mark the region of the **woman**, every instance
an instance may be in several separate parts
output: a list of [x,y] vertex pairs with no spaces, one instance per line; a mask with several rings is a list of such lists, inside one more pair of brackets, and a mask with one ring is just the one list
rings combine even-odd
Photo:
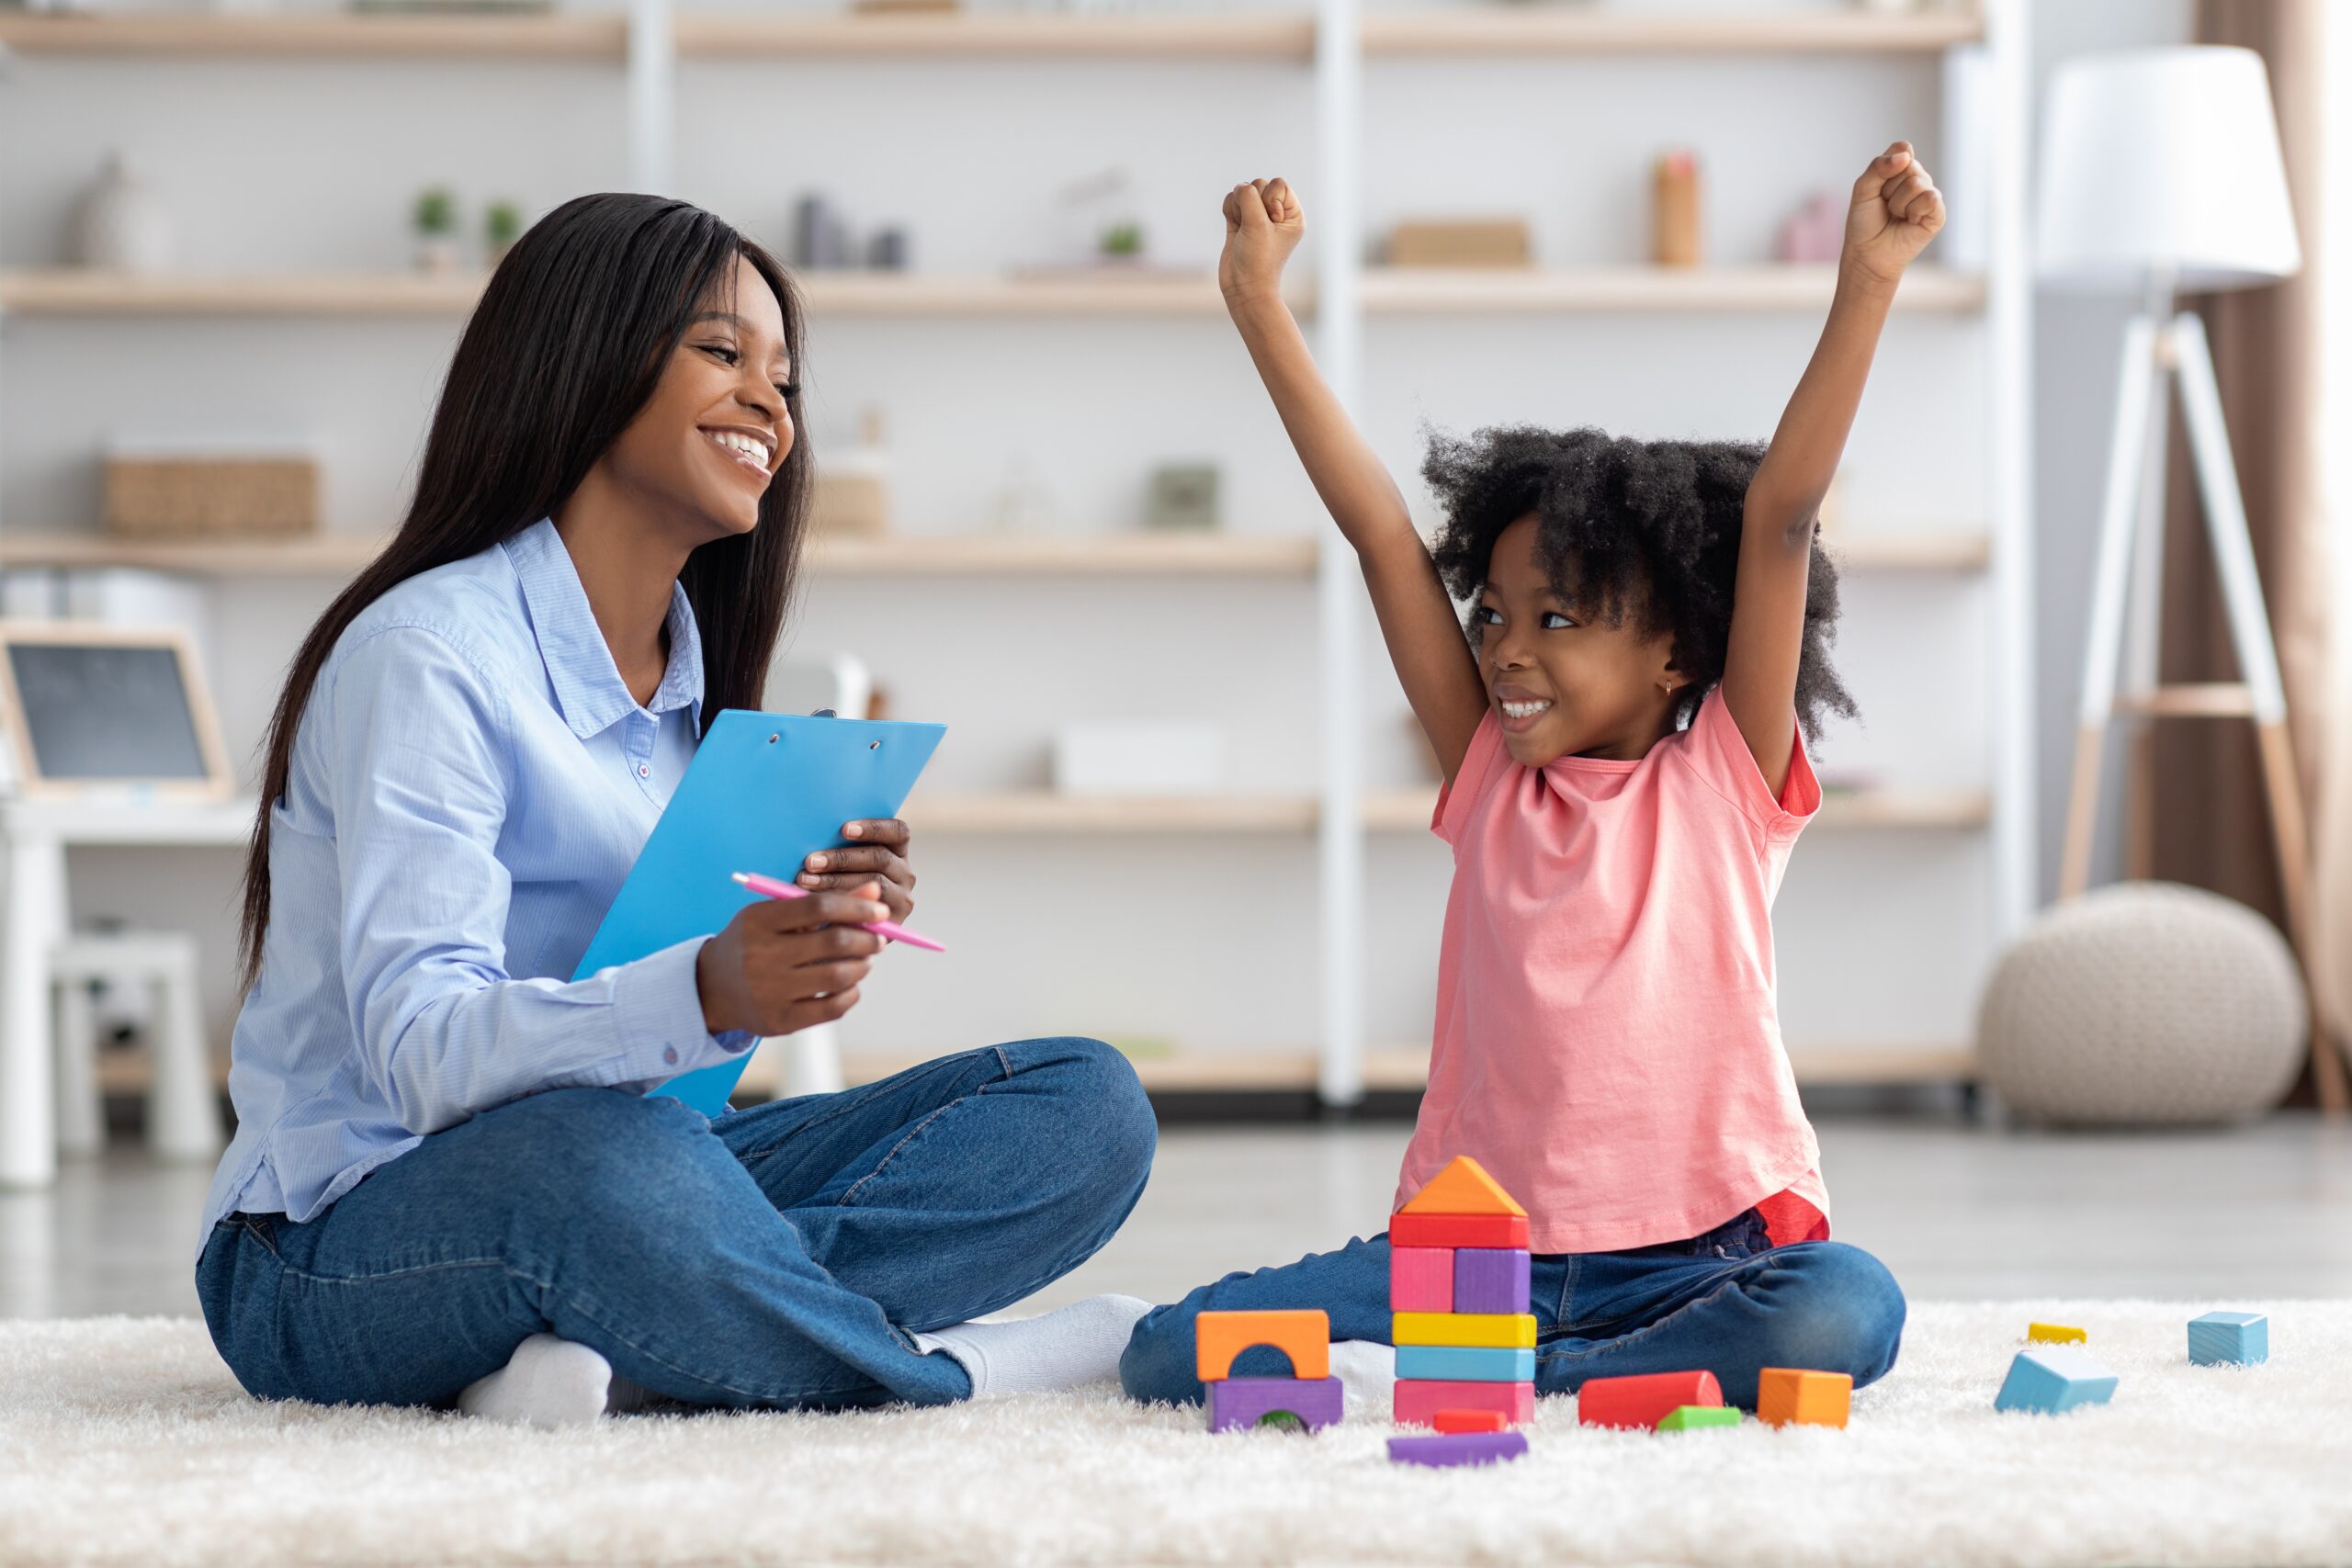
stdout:
[[716,711],[757,705],[803,535],[809,457],[797,436],[802,313],[778,264],[714,216],[673,199],[604,194],[566,203],[523,237],[495,273],[456,351],[403,528],[313,627],[294,662],[272,723],[243,912],[246,998],[234,1032],[231,1089],[241,1123],[209,1199],[197,1283],[216,1346],[246,1389],[262,1397],[441,1405],[550,1425],[595,1418],[617,1385],[708,1406],[825,1406],[938,1402],[1109,1376],[1140,1303],[1105,1296],[1028,1323],[967,1325],[1072,1269],[1113,1234],[1142,1191],[1154,1144],[1153,1120],[1130,1068],[1096,1041],[1041,1039],[948,1056],[865,1088],[706,1119],[655,1086],[853,1008],[881,942],[856,926],[911,910],[907,829],[897,821],[845,824],[853,847],[809,857],[806,900],[755,903],[718,935],[566,982]]

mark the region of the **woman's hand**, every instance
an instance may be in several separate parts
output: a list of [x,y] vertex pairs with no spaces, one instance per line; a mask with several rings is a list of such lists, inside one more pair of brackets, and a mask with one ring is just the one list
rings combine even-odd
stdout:
[[1238,186],[1225,197],[1226,243],[1218,265],[1218,282],[1229,307],[1278,298],[1283,269],[1304,233],[1303,209],[1284,179],[1255,180]]
[[911,835],[907,824],[898,819],[864,819],[845,823],[842,836],[857,841],[850,847],[819,852],[808,856],[797,885],[812,891],[846,889],[879,880],[880,897],[888,906],[890,920],[905,922],[913,908],[912,894],[917,879],[905,855]]
[[888,919],[888,909],[878,901],[879,885],[869,878],[854,892],[825,891],[799,899],[762,899],[741,909],[722,931],[704,943],[697,955],[696,979],[706,1026],[714,1034],[742,1029],[765,1037],[786,1034],[843,1016],[859,999],[858,987],[885,941],[860,926]]
[[1855,185],[1846,227],[1845,259],[1876,280],[1891,288],[1945,223],[1945,205],[1928,173],[1918,163],[1909,142],[1898,141],[1872,162]]

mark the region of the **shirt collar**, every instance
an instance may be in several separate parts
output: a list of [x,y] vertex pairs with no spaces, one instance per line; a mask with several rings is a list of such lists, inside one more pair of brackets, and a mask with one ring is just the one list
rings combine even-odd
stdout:
[[[551,520],[543,519],[505,540],[503,547],[516,572],[534,632],[559,707],[574,735],[584,739],[601,732],[639,706],[622,680],[589,604],[571,557]],[[704,693],[704,674],[697,626],[682,584],[673,583],[666,623],[670,650],[664,675],[649,706],[656,715],[699,705]]]

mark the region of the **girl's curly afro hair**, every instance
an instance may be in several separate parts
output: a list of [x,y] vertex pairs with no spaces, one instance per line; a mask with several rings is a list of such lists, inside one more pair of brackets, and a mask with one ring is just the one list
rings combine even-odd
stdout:
[[[1466,439],[1432,433],[1422,474],[1444,507],[1445,522],[1432,551],[1441,577],[1456,601],[1475,601],[1487,578],[1494,542],[1509,525],[1532,512],[1538,518],[1537,555],[1558,592],[1586,615],[1615,624],[1630,614],[1644,635],[1670,634],[1675,663],[1690,677],[1676,718],[1686,725],[1722,676],[1733,602],[1745,496],[1765,448],[1758,443],[1633,440],[1588,427],[1560,433],[1527,425],[1482,428]],[[1856,706],[1831,665],[1829,651],[1838,611],[1838,570],[1816,542],[1812,548],[1795,708],[1805,737],[1817,741],[1827,716],[1853,716]]]

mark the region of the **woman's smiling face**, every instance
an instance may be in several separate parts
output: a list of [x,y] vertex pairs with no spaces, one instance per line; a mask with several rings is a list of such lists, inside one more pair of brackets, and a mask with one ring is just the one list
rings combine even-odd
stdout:
[[702,540],[749,532],[757,525],[762,497],[790,451],[797,434],[786,405],[797,368],[789,359],[782,306],[765,280],[748,260],[738,256],[732,271],[706,297],[664,368],[652,395],[600,461],[618,485],[663,514],[684,517]]

